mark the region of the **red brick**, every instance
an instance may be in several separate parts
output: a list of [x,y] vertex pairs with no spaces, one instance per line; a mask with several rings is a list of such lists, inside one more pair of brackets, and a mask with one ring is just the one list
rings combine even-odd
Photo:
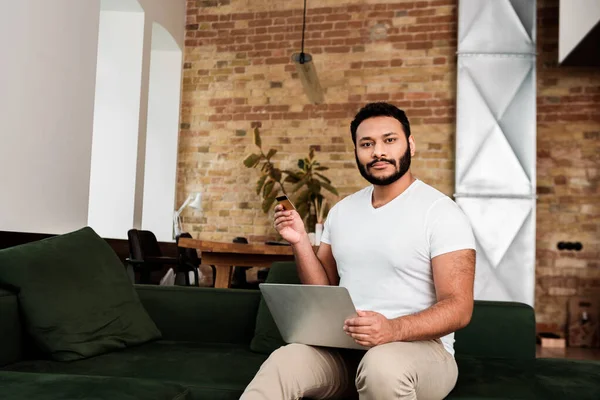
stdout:
[[249,43],[253,43],[266,42],[271,41],[272,37],[271,35],[254,35],[256,36],[252,36],[248,37],[248,41]]
[[343,30],[338,30],[336,31],[328,31],[324,33],[323,37],[327,38],[340,37],[344,37],[349,36],[350,32],[351,31]]
[[248,22],[248,26],[251,27],[261,27],[270,26],[273,24],[273,20],[271,19],[264,19],[260,20],[251,20]]
[[346,53],[350,52],[350,47],[348,46],[337,46],[335,47],[326,47],[325,50],[326,52],[331,53]]
[[433,48],[433,44],[430,42],[410,42],[406,44],[406,48],[409,50],[414,50],[429,49]]
[[376,61],[367,61],[363,62],[364,68],[382,68],[389,67],[390,65],[390,61],[388,60],[380,60]]
[[232,14],[231,16],[232,20],[250,20],[254,19],[254,13],[239,13],[237,14]]
[[406,98],[412,100],[419,100],[428,99],[432,98],[432,94],[428,92],[409,92],[407,93],[406,94]]
[[378,20],[385,19],[390,20],[394,18],[395,16],[395,12],[393,11],[378,11],[376,12],[372,12],[367,15],[367,18],[372,19],[380,19]]
[[390,96],[388,93],[381,93],[377,94],[373,93],[375,94],[366,94],[366,100],[369,101],[385,101],[389,100]]
[[212,114],[214,115],[210,115],[208,120],[212,122],[223,121],[228,121],[232,120],[232,116],[228,114]]
[[402,35],[394,35],[388,36],[388,41],[393,42],[404,42],[411,41],[412,39],[412,35],[404,34]]
[[326,21],[347,21],[351,20],[351,16],[348,14],[331,14],[326,17]]
[[290,62],[290,58],[286,57],[275,57],[271,58],[267,58],[266,61],[265,61],[267,65],[280,64],[286,64]]
[[216,22],[219,20],[219,16],[218,15],[202,14],[196,17],[197,22]]
[[[416,10],[412,10],[408,11],[408,15],[412,17],[418,17],[435,15],[436,11],[435,9],[414,9]],[[417,20],[417,24],[422,22],[420,22],[418,18]]]
[[[333,24],[331,23],[320,23],[318,24],[307,24],[306,29],[306,31],[322,31],[329,30],[333,29]],[[301,26],[298,26],[298,31],[301,31]]]
[[232,22],[220,22],[216,23],[213,23],[212,26],[213,29],[229,29],[234,28],[235,24]]
[[333,10],[331,7],[322,7],[320,8],[313,8],[307,9],[307,15],[324,14],[330,14],[334,11]]
[[392,10],[407,10],[415,8],[415,2],[401,2],[403,3],[391,4],[387,4],[387,9]]

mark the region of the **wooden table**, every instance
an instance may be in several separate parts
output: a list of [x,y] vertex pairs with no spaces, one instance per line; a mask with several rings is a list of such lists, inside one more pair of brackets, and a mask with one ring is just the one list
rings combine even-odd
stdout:
[[294,258],[291,246],[228,243],[208,241],[188,238],[180,238],[179,243],[180,247],[196,249],[201,252],[202,264],[214,265],[216,274],[215,279],[215,288],[230,288],[233,266],[270,267],[273,262],[278,261],[293,261]]

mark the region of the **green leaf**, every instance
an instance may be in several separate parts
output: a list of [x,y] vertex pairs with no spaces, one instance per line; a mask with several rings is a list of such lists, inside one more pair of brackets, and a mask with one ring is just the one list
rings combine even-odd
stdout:
[[314,157],[314,148],[311,148],[309,152],[309,160],[311,160],[312,161]]
[[277,150],[273,149],[270,149],[266,157],[268,161],[269,160],[277,153]]
[[319,173],[315,173],[315,175],[316,175],[326,182],[329,183],[331,183],[331,180],[325,176]]
[[292,176],[297,179],[300,180],[301,178],[300,174],[290,170],[284,170],[283,172],[290,176]]
[[270,172],[270,175],[274,181],[280,182],[282,175],[282,174],[281,170],[277,168],[273,168]]
[[300,189],[301,187],[305,185],[309,177],[305,176],[292,188],[292,193],[293,193]]
[[334,194],[337,196],[339,195],[337,189],[336,189],[331,185],[329,183],[323,182],[322,181],[321,186],[324,188],[333,194]]
[[275,183],[273,180],[269,180],[264,186],[263,191],[263,197],[267,198],[272,191]]
[[248,156],[243,162],[246,167],[251,168],[255,167],[258,162],[260,161],[261,156],[257,154],[252,154]]
[[254,130],[254,142],[257,147],[261,148],[262,144],[262,143],[259,130],[257,126]]
[[295,200],[295,202],[299,205],[308,202],[310,193],[307,188],[299,194]]
[[299,159],[298,162],[298,168],[299,168],[303,170],[305,166],[305,161],[303,159]]
[[302,219],[303,219],[307,216],[309,211],[308,208],[307,203],[300,203],[296,208],[297,211],[300,215]]
[[262,209],[264,213],[268,213],[276,199],[276,195],[271,195],[273,196],[269,196],[263,200],[262,207]]
[[313,180],[308,183],[308,185],[309,189],[312,194],[320,194],[321,184],[320,182],[316,180]]
[[329,168],[324,166],[320,166],[316,168],[315,169],[315,170],[320,171],[324,171],[329,170]]
[[258,196],[259,195],[261,190],[262,189],[267,178],[267,175],[262,175],[257,182],[256,192]]
[[284,180],[284,182],[293,183],[297,183],[301,179],[294,175],[288,174],[288,175]]
[[309,198],[309,191],[306,189],[300,193],[295,200],[296,208],[298,212],[301,216],[304,219],[308,214],[310,210],[309,211],[309,206],[308,202]]

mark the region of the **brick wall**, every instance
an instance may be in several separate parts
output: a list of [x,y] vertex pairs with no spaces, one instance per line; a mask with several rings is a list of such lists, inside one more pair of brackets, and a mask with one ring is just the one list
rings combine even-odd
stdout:
[[[538,322],[547,326],[548,330],[561,330],[566,320],[566,302],[569,296],[594,292],[600,295],[600,68],[558,67],[558,0],[538,0],[538,50],[537,73],[538,128],[537,135],[538,158],[537,253],[536,308]],[[583,248],[580,252],[556,250],[558,241],[582,242]]]
[[[230,241],[236,236],[247,236],[251,242],[276,238],[269,217],[260,211],[261,200],[254,191],[258,171],[243,168],[243,158],[255,150],[252,141],[252,127],[261,127],[264,148],[277,148],[276,163],[282,169],[294,167],[298,158],[306,156],[311,146],[317,149],[317,158],[332,169],[327,173],[343,197],[367,185],[356,169],[348,124],[358,109],[368,101],[389,100],[407,111],[418,148],[412,169],[419,178],[452,196],[454,185],[454,157],[457,12],[457,0],[405,1],[324,0],[309,3],[305,50],[313,55],[326,102],[318,106],[309,105],[289,56],[300,49],[302,1],[188,0],[188,8],[177,188],[178,205],[194,190],[204,193],[203,214],[186,211],[183,216],[184,227],[198,237],[210,240]],[[537,312],[541,323],[563,325],[566,296],[594,287],[600,288],[598,258],[599,201],[597,185],[600,124],[597,111],[600,92],[600,75],[592,70],[557,67],[558,0],[539,0],[538,135],[539,171]],[[582,241],[585,250],[573,255],[555,251],[557,240]]]

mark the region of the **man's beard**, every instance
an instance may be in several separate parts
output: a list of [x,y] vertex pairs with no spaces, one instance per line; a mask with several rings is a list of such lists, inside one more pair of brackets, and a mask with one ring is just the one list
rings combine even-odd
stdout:
[[[403,176],[410,169],[411,159],[410,146],[408,146],[404,154],[398,161],[390,159],[381,158],[372,161],[366,165],[361,164],[358,159],[356,151],[355,152],[356,163],[361,174],[369,183],[379,186],[386,186],[395,182]],[[378,162],[387,162],[396,167],[396,171],[391,175],[387,177],[381,178],[373,176],[368,170],[371,167]]]

